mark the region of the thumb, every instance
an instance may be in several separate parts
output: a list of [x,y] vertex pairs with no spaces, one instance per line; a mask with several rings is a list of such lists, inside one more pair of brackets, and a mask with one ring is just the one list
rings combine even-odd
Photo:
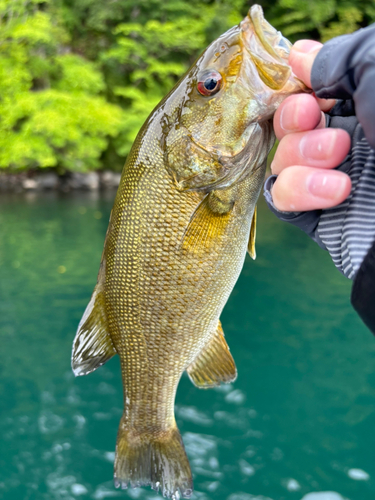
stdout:
[[311,89],[311,71],[314,60],[323,45],[321,43],[311,40],[300,40],[295,43],[292,48],[290,54],[289,58],[289,62],[295,75],[301,80]]

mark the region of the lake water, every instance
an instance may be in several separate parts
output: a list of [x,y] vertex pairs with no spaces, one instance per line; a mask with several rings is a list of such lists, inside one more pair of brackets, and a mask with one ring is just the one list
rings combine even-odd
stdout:
[[[355,315],[349,303],[350,283],[334,267],[328,255],[298,230],[279,221],[260,203],[256,261],[247,258],[243,272],[222,316],[224,331],[240,374],[235,384],[208,391],[198,390],[183,376],[177,395],[176,414],[194,475],[195,499],[248,500],[375,500],[375,339]],[[114,489],[112,483],[113,461],[117,429],[122,410],[122,391],[118,358],[88,376],[75,379],[70,368],[71,344],[79,321],[95,284],[105,234],[114,193],[103,196],[87,193],[70,195],[0,195],[0,498],[6,500],[55,500],[124,498],[157,499],[156,494],[147,488],[122,492]]]

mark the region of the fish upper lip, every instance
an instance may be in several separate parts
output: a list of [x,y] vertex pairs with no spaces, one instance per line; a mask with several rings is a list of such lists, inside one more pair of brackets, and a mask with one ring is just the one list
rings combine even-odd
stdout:
[[[247,15],[240,24],[242,36],[246,38],[246,32],[250,29],[256,36],[258,41],[271,58],[279,63],[288,65],[288,58],[292,44],[277,30],[265,20],[263,11],[260,5],[255,4],[250,9]],[[244,39],[244,47],[250,52],[252,51]],[[267,27],[269,27],[270,31],[269,33],[265,32]],[[283,46],[280,45],[281,41]]]
[[[264,17],[262,8],[255,4],[250,9],[247,15],[240,24],[240,29],[243,47],[243,50],[248,53],[257,67],[264,67],[269,68],[271,77],[268,81],[262,80],[269,88],[279,91],[283,87],[292,76],[294,82],[297,82],[302,91],[308,91],[307,87],[293,73],[288,61],[290,52],[292,45],[287,38],[284,37],[281,32],[275,29]],[[269,85],[274,79],[276,83],[275,87]],[[276,75],[272,76],[275,71]]]

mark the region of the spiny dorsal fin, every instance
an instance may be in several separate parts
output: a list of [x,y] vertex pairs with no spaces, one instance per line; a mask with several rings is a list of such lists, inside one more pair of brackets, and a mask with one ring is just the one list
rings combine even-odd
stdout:
[[256,259],[256,252],[255,248],[256,232],[257,212],[257,207],[255,206],[254,212],[252,220],[249,238],[248,245],[248,252],[251,258],[254,260]]
[[220,321],[219,321],[217,330],[212,338],[187,369],[187,373],[194,384],[200,388],[208,388],[220,385],[220,383],[228,383],[234,381],[237,376],[237,370],[232,356],[229,351],[229,348],[225,340],[224,335]]
[[105,277],[105,262],[103,259],[100,270],[97,283],[89,303],[79,324],[73,344],[72,361],[71,363],[73,371],[76,376],[85,375],[95,370],[102,365],[117,353],[113,344],[107,328],[107,318],[105,308],[104,289],[103,289]]

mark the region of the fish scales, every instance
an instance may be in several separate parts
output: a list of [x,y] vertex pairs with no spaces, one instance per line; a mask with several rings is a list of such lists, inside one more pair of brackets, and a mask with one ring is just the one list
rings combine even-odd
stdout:
[[[149,165],[143,157],[144,152],[133,157],[126,167],[118,196],[118,212],[114,211],[111,219],[116,220],[115,229],[110,234],[105,254],[107,261],[108,313],[109,323],[114,325],[112,336],[116,349],[124,359],[122,366],[125,390],[130,401],[139,399],[141,384],[146,388],[147,396],[141,396],[142,405],[135,410],[130,404],[129,410],[140,429],[142,420],[137,413],[142,410],[147,416],[143,424],[159,429],[161,424],[174,424],[173,405],[176,388],[181,374],[199,353],[217,328],[217,309],[223,307],[232,289],[242,266],[239,259],[245,255],[252,207],[247,201],[254,195],[248,185],[254,182],[249,177],[236,189],[244,191],[243,203],[236,206],[236,211],[242,211],[243,223],[239,228],[243,233],[242,244],[226,252],[226,246],[231,245],[231,233],[238,232],[238,224],[234,213],[235,224],[227,227],[228,236],[222,248],[215,248],[212,254],[206,250],[188,253],[183,260],[177,244],[181,239],[200,197],[195,193],[179,193],[165,169],[158,139],[151,140],[146,137],[146,155],[154,159]],[[125,361],[135,348],[144,350],[147,361],[144,366],[133,370],[132,364]],[[127,279],[127,287],[124,291],[117,283]],[[154,187],[152,198],[146,196],[151,183]],[[234,267],[234,273],[224,273],[222,269]],[[147,377],[155,377],[153,385],[148,384]],[[134,337],[133,346],[129,345],[129,339]],[[123,317],[121,323],[115,321],[119,316]],[[202,310],[202,303],[207,303],[206,307]],[[165,308],[169,304],[173,304],[173,308]],[[135,388],[136,394],[130,392]]]
[[280,102],[292,93],[305,91],[304,85],[293,76],[287,62],[290,43],[265,21],[260,6],[253,6],[244,21],[223,35],[208,48],[171,92],[151,114],[139,133],[126,162],[108,227],[97,284],[79,326],[73,346],[72,367],[76,376],[90,373],[116,354],[120,357],[124,394],[124,411],[118,431],[115,464],[115,485],[123,488],[149,485],[169,498],[190,497],[193,489],[191,471],[174,415],[174,401],[179,380],[185,369],[196,387],[206,388],[235,380],[237,373],[218,318],[239,276],[247,251],[255,259],[256,204],[265,174],[266,158],[273,143],[272,116]]

